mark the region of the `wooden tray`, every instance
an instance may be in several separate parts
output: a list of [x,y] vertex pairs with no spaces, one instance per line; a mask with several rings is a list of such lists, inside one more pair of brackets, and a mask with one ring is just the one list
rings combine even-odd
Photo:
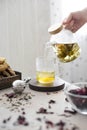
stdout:
[[7,88],[12,87],[12,82],[18,79],[21,79],[22,75],[21,72],[19,72],[15,71],[16,75],[15,76],[7,77],[0,79],[0,90],[3,89]]

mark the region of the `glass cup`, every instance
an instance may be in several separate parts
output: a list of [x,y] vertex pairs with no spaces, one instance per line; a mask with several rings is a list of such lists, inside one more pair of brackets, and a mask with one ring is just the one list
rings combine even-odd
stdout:
[[54,82],[55,78],[55,63],[53,58],[41,57],[37,57],[36,60],[36,80],[40,83],[45,84],[49,84]]

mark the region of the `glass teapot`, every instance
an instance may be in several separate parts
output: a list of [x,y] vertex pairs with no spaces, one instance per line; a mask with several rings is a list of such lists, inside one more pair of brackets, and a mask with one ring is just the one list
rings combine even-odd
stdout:
[[76,41],[76,40],[72,32],[64,28],[63,25],[57,24],[56,25],[52,25],[48,30],[48,31],[51,35],[50,41],[48,46],[50,45],[53,49],[53,50],[55,53],[60,62],[64,62],[65,63],[70,62],[74,60],[79,56],[81,51],[80,47]]

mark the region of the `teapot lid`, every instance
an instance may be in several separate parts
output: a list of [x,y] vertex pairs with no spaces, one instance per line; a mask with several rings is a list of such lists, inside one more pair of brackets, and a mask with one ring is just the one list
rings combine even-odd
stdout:
[[54,43],[53,42],[64,44],[69,44],[73,42],[77,42],[74,40],[76,40],[73,34],[70,30],[65,29],[63,25],[58,23],[59,24],[56,24],[52,25],[49,29],[48,27],[48,32],[53,35],[51,36],[50,41],[50,42]]
[[63,25],[58,23],[58,24],[51,25],[48,29],[48,31],[50,34],[54,34],[58,33],[63,29]]

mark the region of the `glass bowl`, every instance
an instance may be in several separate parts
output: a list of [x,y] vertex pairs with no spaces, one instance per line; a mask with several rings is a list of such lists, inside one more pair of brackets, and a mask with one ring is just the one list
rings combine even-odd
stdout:
[[87,82],[77,82],[79,83],[70,84],[66,85],[65,89],[64,90],[66,96],[71,105],[72,105],[73,109],[74,109],[78,112],[82,114],[87,115]]

